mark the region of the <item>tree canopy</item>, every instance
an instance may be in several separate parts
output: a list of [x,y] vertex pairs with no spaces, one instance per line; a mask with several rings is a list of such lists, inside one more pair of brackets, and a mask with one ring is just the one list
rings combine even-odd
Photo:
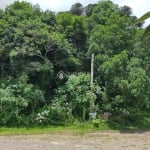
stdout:
[[[131,113],[138,112],[149,112],[150,108],[150,73],[150,37],[148,33],[149,27],[146,30],[136,25],[149,17],[149,12],[139,19],[132,14],[132,9],[127,6],[120,7],[116,4],[110,1],[100,1],[95,4],[90,4],[84,7],[81,3],[76,3],[72,5],[69,11],[56,13],[49,10],[43,11],[39,5],[32,5],[27,2],[21,2],[17,1],[12,4],[7,6],[5,10],[0,10],[0,113],[0,126],[22,125],[35,124],[62,124],[69,120],[77,119],[81,121],[87,120],[90,107],[90,100],[94,100],[94,110],[101,114],[106,111],[110,111],[113,115],[127,112]],[[94,83],[93,88],[91,91],[89,73],[91,69],[90,58],[93,53],[95,54],[94,67]],[[144,30],[147,36],[143,38]]]

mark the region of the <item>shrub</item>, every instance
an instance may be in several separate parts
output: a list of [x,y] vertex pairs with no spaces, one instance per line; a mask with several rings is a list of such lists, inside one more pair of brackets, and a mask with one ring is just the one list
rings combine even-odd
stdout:
[[16,80],[11,81],[12,83],[13,84],[8,83],[10,84],[5,83],[1,84],[0,89],[0,105],[1,103],[0,110],[0,125],[11,126],[27,124],[24,120],[28,120],[24,118],[28,118],[35,110],[39,108],[44,101],[44,97],[42,92],[39,90],[34,88],[32,84],[28,84],[27,81],[28,80],[27,76],[23,74],[15,81]]

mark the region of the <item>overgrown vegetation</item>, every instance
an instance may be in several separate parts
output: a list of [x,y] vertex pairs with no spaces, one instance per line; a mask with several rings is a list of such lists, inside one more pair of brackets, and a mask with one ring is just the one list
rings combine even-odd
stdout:
[[[77,122],[84,122],[89,119],[90,101],[94,101],[93,112],[97,111],[97,120],[92,123],[99,128],[103,121],[102,117],[104,112],[109,112],[108,120],[104,120],[106,127],[115,128],[123,125],[127,127],[131,126],[149,128],[150,120],[150,90],[150,36],[143,37],[144,30],[141,23],[137,24],[137,17],[132,15],[132,11],[130,7],[126,6],[120,7],[112,2],[103,0],[95,4],[90,4],[84,8],[80,3],[74,4],[69,11],[65,12],[54,13],[49,10],[44,11],[37,5],[31,5],[30,3],[17,1],[10,5],[4,10],[0,10],[0,126],[11,127],[42,125],[71,125]],[[90,58],[92,53],[95,53],[94,70],[94,84],[92,90],[90,86]]]

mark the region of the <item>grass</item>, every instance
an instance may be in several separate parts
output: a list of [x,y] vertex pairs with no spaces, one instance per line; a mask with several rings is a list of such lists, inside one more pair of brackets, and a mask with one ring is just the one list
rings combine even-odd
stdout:
[[85,122],[87,123],[78,123],[74,125],[62,126],[49,126],[41,127],[43,126],[29,127],[18,127],[20,128],[13,127],[15,128],[0,127],[0,133],[1,137],[3,135],[24,135],[41,134],[47,134],[51,133],[49,134],[58,133],[72,133],[76,135],[81,135],[86,133],[93,132],[100,130],[110,130],[110,129],[105,123],[101,124],[98,128],[93,126],[93,124],[89,122]]
[[87,129],[89,128],[83,129],[83,130],[70,127],[65,127],[59,126],[61,127],[55,127],[51,126],[49,127],[39,127],[23,128],[0,128],[0,135],[27,135],[38,134],[42,134],[63,133],[70,132],[76,134],[84,134],[86,132],[90,132],[95,130],[91,129]]
[[120,131],[120,132],[124,130],[149,130],[150,128],[150,117],[148,116],[146,117],[141,117],[132,121],[132,120],[129,122],[120,121],[122,122],[116,121],[117,120],[111,122],[109,121],[103,120],[99,120],[99,122],[96,121],[96,125],[92,122],[79,123],[79,122],[72,125],[62,126],[45,126],[27,127],[18,127],[20,128],[14,127],[15,128],[0,127],[0,136],[5,135],[26,135],[41,134],[66,133],[71,133],[77,135],[82,135],[86,133],[99,131],[106,130],[111,130]]
[[65,129],[62,127],[55,127],[51,126],[49,127],[23,127],[15,128],[17,127],[13,128],[6,128],[4,127],[0,128],[0,135],[24,135],[28,134],[26,135],[31,134],[41,134],[50,133],[62,131]]

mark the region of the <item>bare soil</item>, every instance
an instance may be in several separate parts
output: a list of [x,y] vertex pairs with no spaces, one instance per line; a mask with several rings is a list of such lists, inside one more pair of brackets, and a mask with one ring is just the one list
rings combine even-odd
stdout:
[[65,133],[34,135],[29,135],[9,136],[0,136],[0,150],[150,150],[150,131],[128,132],[127,131],[123,132],[106,131],[103,131],[94,133],[89,133],[82,135],[75,135],[72,133]]

